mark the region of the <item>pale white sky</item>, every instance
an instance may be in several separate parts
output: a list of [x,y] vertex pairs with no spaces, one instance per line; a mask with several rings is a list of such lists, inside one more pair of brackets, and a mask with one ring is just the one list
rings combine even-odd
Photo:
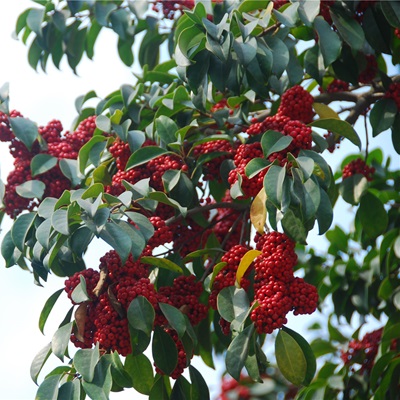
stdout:
[[[11,38],[17,16],[26,8],[39,6],[28,0],[11,1],[2,0],[0,4],[0,50],[1,54],[0,73],[0,86],[6,82],[10,82],[10,109],[16,109],[42,126],[54,118],[61,120],[65,130],[69,128],[76,115],[74,102],[77,97],[91,90],[95,90],[100,96],[105,96],[125,83],[134,83],[132,72],[119,61],[116,49],[116,34],[102,32],[96,48],[94,62],[85,59],[78,67],[79,76],[75,76],[64,61],[61,66],[61,71],[56,70],[49,61],[47,74],[34,71],[27,63],[27,49],[22,43]],[[50,341],[52,335],[63,318],[70,305],[65,296],[58,303],[56,308],[51,315],[43,337],[38,328],[38,320],[40,312],[47,298],[64,284],[62,279],[51,276],[44,289],[34,285],[32,276],[16,267],[5,269],[2,257],[0,263],[0,300],[3,305],[1,312],[2,326],[0,332],[0,343],[2,343],[2,363],[0,363],[0,375],[2,379],[0,390],[0,400],[29,400],[35,398],[36,388],[29,375],[30,364],[36,353]],[[1,178],[5,181],[13,161],[4,143],[0,143],[0,156]],[[353,145],[343,145],[340,153],[327,157],[329,162],[335,165],[347,154],[357,150]],[[111,399],[143,398],[128,391],[124,393],[112,394]],[[311,323],[310,318],[296,318],[291,327],[295,329]],[[380,136],[379,145],[390,148],[390,135],[386,132]],[[216,373],[208,369],[207,380],[215,388],[217,380]],[[93,268],[98,266],[99,253],[92,249],[88,259],[93,260]],[[10,219],[4,218],[0,240],[10,227]],[[342,217],[335,218],[343,227],[348,228],[348,220]],[[399,166],[399,157],[392,150],[391,154]],[[59,365],[58,360],[54,358],[53,366]],[[309,243],[314,243],[314,234]],[[341,207],[350,208],[346,205]]]

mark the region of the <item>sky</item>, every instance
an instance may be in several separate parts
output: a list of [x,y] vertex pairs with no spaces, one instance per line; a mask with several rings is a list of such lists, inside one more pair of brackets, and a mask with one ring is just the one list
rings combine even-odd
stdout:
[[[94,89],[101,98],[125,84],[134,84],[132,69],[126,67],[119,60],[116,49],[116,34],[102,32],[95,48],[94,62],[86,59],[77,67],[78,76],[74,75],[64,61],[61,65],[61,71],[57,70],[49,61],[47,73],[34,71],[27,63],[27,48],[19,41],[14,40],[11,35],[18,15],[27,8],[38,6],[32,2],[27,0],[9,1],[0,1],[0,49],[1,53],[0,72],[0,86],[7,81],[10,85],[10,109],[16,109],[39,125],[44,125],[52,119],[59,119],[67,131],[76,115],[74,102],[77,97]],[[38,321],[41,310],[47,298],[64,284],[62,279],[51,276],[43,288],[34,285],[32,275],[16,267],[8,269],[4,268],[4,261],[0,256],[0,299],[2,303],[1,313],[2,327],[0,331],[0,343],[2,343],[2,361],[0,365],[0,375],[2,379],[0,390],[0,400],[26,400],[35,398],[36,388],[29,375],[30,364],[36,353],[48,343],[70,306],[66,296],[58,302],[50,317],[45,329],[45,335],[41,334],[38,327]],[[12,159],[5,144],[0,142],[0,159],[1,177],[4,182],[8,173],[12,168]],[[335,169],[344,155],[357,151],[356,147],[350,144],[341,146],[340,157],[327,155],[328,163],[332,163]],[[345,213],[352,209],[344,203],[338,206],[343,210],[336,216],[336,222],[345,228],[349,228]],[[94,246],[87,256],[88,266],[97,267],[99,255],[98,247]],[[217,375],[213,371],[204,369],[196,360],[194,364],[207,374],[207,379],[215,389]],[[288,324],[294,329],[311,323],[311,319],[296,317],[296,322]],[[387,131],[380,136],[379,146],[390,149],[390,136]],[[112,394],[111,399],[119,400],[132,398],[133,392],[128,391],[124,393]],[[1,227],[0,241],[11,225],[11,221],[6,217]],[[54,356],[46,370],[59,365],[59,361]],[[392,152],[395,164],[399,165],[399,156]],[[322,250],[327,244],[318,238]],[[310,242],[315,242],[317,238],[313,232]],[[135,394],[135,399],[145,398]]]

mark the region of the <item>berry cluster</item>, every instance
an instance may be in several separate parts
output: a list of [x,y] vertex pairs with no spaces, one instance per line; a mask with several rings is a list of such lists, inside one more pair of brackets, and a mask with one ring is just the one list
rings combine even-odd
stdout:
[[349,163],[344,167],[342,171],[342,175],[343,179],[345,179],[350,177],[356,174],[360,174],[364,175],[367,179],[368,181],[372,181],[373,177],[372,177],[375,172],[375,168],[374,167],[370,167],[366,164],[364,160],[360,158],[357,158]]
[[360,372],[370,372],[374,364],[374,361],[377,354],[382,335],[383,328],[374,331],[366,334],[361,340],[354,339],[349,343],[347,352],[342,351],[341,357],[345,365],[353,365],[352,369],[355,371],[354,364],[361,364]]
[[4,199],[5,209],[6,213],[13,218],[17,217],[23,210],[32,210],[40,203],[40,199],[25,198],[18,195],[17,191],[17,187],[23,183],[33,179],[39,180],[45,184],[45,190],[42,197],[60,197],[64,190],[72,189],[70,180],[65,177],[58,164],[51,169],[41,174],[32,177],[30,164],[33,157],[39,154],[48,154],[59,159],[77,159],[79,150],[92,136],[95,128],[95,117],[90,117],[80,123],[75,132],[68,132],[62,137],[62,132],[63,128],[61,122],[57,120],[52,120],[45,126],[39,127],[38,130],[41,140],[36,140],[30,150],[12,132],[9,118],[19,118],[23,116],[17,111],[12,111],[9,117],[3,113],[0,113],[0,140],[11,142],[9,147],[11,155],[15,158],[14,165],[14,170],[10,172],[7,181]]
[[298,120],[306,124],[311,122],[313,118],[314,114],[312,107],[314,100],[313,96],[304,89],[299,85],[295,85],[284,93],[281,97],[281,103],[278,109],[278,114],[286,116],[293,120]]
[[203,143],[194,147],[193,152],[196,159],[204,154],[219,153],[224,153],[203,164],[204,176],[203,178],[205,181],[210,180],[220,180],[220,168],[223,161],[227,159],[233,159],[234,149],[229,141],[225,140],[215,140]]
[[[327,85],[326,90],[327,93],[331,93],[344,92],[349,90],[349,83],[345,81],[339,79],[335,79]],[[321,89],[320,87],[321,91],[324,91]]]
[[392,83],[389,87],[388,91],[385,93],[385,97],[390,98],[394,100],[397,106],[397,109],[400,110],[400,83]]
[[[79,283],[82,276],[85,280],[86,288],[90,301],[80,304],[78,308],[77,327],[71,334],[71,340],[76,347],[91,348],[98,341],[101,349],[107,352],[115,351],[124,356],[132,352],[127,311],[132,301],[139,296],[145,297],[153,307],[156,315],[154,325],[160,327],[171,336],[176,344],[178,353],[178,363],[171,375],[174,379],[178,378],[188,364],[188,357],[182,343],[179,339],[177,333],[171,329],[167,320],[161,311],[159,304],[164,303],[170,304],[185,314],[192,325],[196,325],[208,315],[208,306],[200,302],[200,298],[203,294],[203,286],[201,282],[197,282],[194,275],[186,276],[180,276],[174,279],[172,285],[158,288],[149,280],[150,269],[141,262],[141,257],[136,261],[130,256],[123,265],[116,251],[110,250],[100,260],[100,272],[89,269],[76,273],[65,281],[65,289],[70,299],[72,293]],[[155,247],[170,241],[171,233],[162,220],[158,217],[149,218],[155,227],[155,237],[148,244],[143,252],[142,256],[150,255]],[[156,365],[156,371],[161,372]]]
[[251,393],[249,387],[244,385],[232,378],[228,377],[224,377],[222,381],[221,388],[221,392],[217,400],[229,400],[233,398],[243,400],[251,400]]
[[260,304],[251,313],[251,319],[255,325],[258,333],[272,333],[274,329],[281,328],[287,321],[286,316],[289,311],[293,311],[295,315],[302,314],[310,314],[314,312],[318,303],[318,294],[316,288],[300,278],[294,277],[293,272],[293,268],[297,262],[297,256],[294,249],[296,244],[284,234],[276,232],[272,232],[264,235],[256,235],[256,248],[262,252],[254,261],[254,268],[255,272],[254,279],[254,302]]
[[169,19],[174,19],[176,12],[181,11],[184,9],[192,9],[195,4],[194,0],[187,0],[175,1],[163,0],[161,1],[156,1],[152,8],[154,11],[158,12],[162,11],[165,17]]

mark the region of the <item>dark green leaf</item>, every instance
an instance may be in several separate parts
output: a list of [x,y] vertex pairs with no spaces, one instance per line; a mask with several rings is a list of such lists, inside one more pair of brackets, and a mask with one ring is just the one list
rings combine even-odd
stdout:
[[306,244],[307,231],[302,222],[298,217],[296,217],[292,210],[288,209],[285,213],[283,218],[281,222],[285,233],[296,242],[303,244]]
[[322,17],[318,16],[314,21],[314,25],[319,37],[319,43],[324,62],[326,68],[339,57],[341,49],[341,42],[338,36],[328,23]]
[[100,236],[103,240],[115,249],[120,257],[123,263],[126,261],[132,248],[132,241],[128,234],[125,230],[115,223],[111,222],[107,222],[103,230],[101,231]]
[[250,179],[257,175],[258,173],[268,167],[271,163],[267,160],[264,158],[254,158],[246,165],[245,170],[246,176]]
[[82,385],[84,390],[89,397],[89,398],[99,400],[108,400],[110,392],[112,387],[111,364],[105,356],[101,357],[94,370],[94,375],[93,379],[89,382],[85,380],[82,380]]
[[307,50],[304,57],[304,67],[307,73],[313,78],[322,86],[322,80],[325,73],[325,68],[322,53],[320,49],[318,43],[316,45]]
[[59,384],[60,380],[62,377],[62,375],[52,375],[45,379],[39,387],[36,394],[35,399],[36,400],[57,400],[59,391]]
[[78,304],[90,300],[90,298],[87,292],[86,283],[86,281],[83,275],[80,275],[79,278],[80,278],[80,282],[74,289],[71,294],[71,297],[72,301]]
[[155,317],[155,313],[153,305],[143,296],[138,296],[131,302],[128,308],[127,312],[127,316],[129,323],[134,329],[141,330],[149,336],[153,329],[154,321]]
[[189,371],[191,383],[192,383],[191,388],[191,400],[208,400],[210,399],[210,395],[207,383],[206,382],[203,377],[197,369],[191,365],[189,365]]
[[11,229],[11,236],[14,243],[17,248],[22,252],[24,251],[25,243],[27,235],[36,217],[36,214],[31,212],[32,213],[24,214],[20,215],[14,223]]
[[394,28],[398,28],[400,25],[400,5],[396,2],[390,1],[386,1],[388,2],[381,2],[380,5],[385,16],[387,20]]
[[62,400],[66,399],[71,400],[80,400],[81,398],[81,385],[79,380],[75,379],[76,380],[66,382],[60,386],[58,396],[58,400]]
[[261,144],[264,156],[266,158],[273,153],[278,152],[287,148],[293,139],[291,136],[286,136],[279,132],[271,130],[269,130],[262,136],[261,140]]
[[372,239],[374,239],[380,235],[385,232],[388,224],[388,215],[381,201],[374,195],[370,192],[366,192],[360,201],[360,206],[357,212],[357,217],[359,218],[363,228],[363,231]]
[[235,379],[239,382],[241,370],[243,369],[248,355],[250,341],[255,329],[253,324],[251,324],[236,336],[232,341],[228,348],[226,355],[226,367],[229,374]]
[[44,306],[40,314],[39,321],[39,328],[42,333],[44,333],[43,330],[49,315],[61,293],[63,293],[63,289],[60,289],[54,293],[49,297]]
[[356,20],[333,9],[332,8],[330,13],[333,21],[344,41],[348,43],[351,48],[357,50],[362,50],[365,40],[364,32],[359,24]]
[[240,320],[245,315],[246,315],[249,309],[249,300],[246,291],[243,289],[239,289],[233,286],[228,286],[220,291],[217,298],[217,303],[218,311],[223,319],[224,318],[227,322],[231,322],[236,319]]
[[143,164],[159,156],[167,153],[167,151],[157,146],[147,146],[137,150],[132,154],[128,160],[126,167],[127,170],[132,168]]
[[68,159],[64,158],[59,161],[59,166],[63,175],[67,177],[71,182],[72,187],[74,187],[78,186],[81,182],[81,177],[79,177],[78,172],[78,161],[73,159]]
[[272,51],[273,57],[272,73],[279,78],[282,74],[286,68],[289,62],[289,52],[287,47],[283,41],[278,38],[274,36],[266,36],[265,40],[267,44]]
[[152,362],[143,354],[141,354],[134,356],[130,353],[125,360],[125,369],[131,377],[132,383],[133,388],[142,394],[149,395],[154,382]]
[[370,122],[373,129],[373,136],[375,137],[380,133],[390,128],[394,124],[397,112],[397,108],[396,104],[394,100],[389,98],[383,98],[376,102],[373,107],[370,114]]
[[326,232],[330,227],[332,223],[333,219],[333,212],[331,202],[328,195],[324,190],[320,188],[320,197],[321,199],[318,208],[316,212],[317,221],[318,221],[319,230],[318,234],[320,235]]
[[286,168],[280,167],[281,166],[272,165],[268,170],[267,174],[265,175],[264,182],[264,186],[266,194],[268,199],[277,209],[281,209],[281,205],[283,193],[283,183],[285,179],[286,173]]
[[155,327],[154,331],[152,347],[152,352],[154,361],[157,366],[164,374],[169,375],[173,372],[177,365],[178,359],[178,354],[177,347],[172,337],[161,328],[159,327]]
[[362,197],[368,189],[368,181],[365,176],[360,174],[356,174],[345,179],[341,182],[339,189],[340,194],[346,202],[355,205],[359,203]]
[[181,311],[169,304],[159,302],[159,306],[162,312],[168,321],[171,327],[178,333],[178,337],[182,339],[182,337],[186,331],[186,322],[184,316]]

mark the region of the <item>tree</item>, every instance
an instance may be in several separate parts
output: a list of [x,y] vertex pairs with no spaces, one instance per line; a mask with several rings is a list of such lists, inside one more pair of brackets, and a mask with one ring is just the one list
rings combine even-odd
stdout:
[[[35,1],[36,5],[20,15],[15,31],[27,46],[30,66],[45,70],[49,58],[58,68],[64,55],[75,72],[84,54],[92,59],[96,40],[102,29],[111,29],[117,34],[120,59],[129,67],[137,57],[143,70],[135,86],[124,85],[92,107],[94,90],[77,99],[75,129],[66,133],[57,119],[42,127],[8,107],[8,85],[0,90],[0,141],[9,142],[15,168],[1,188],[3,212],[15,220],[0,249],[8,267],[15,265],[31,270],[38,285],[46,281],[49,273],[66,278],[64,287],[50,296],[41,313],[39,325],[42,331],[58,298],[67,296],[73,305],[50,342],[32,362],[31,375],[35,383],[51,353],[65,363],[41,379],[37,399],[109,398],[110,392],[132,388],[152,399],[208,399],[210,394],[204,378],[189,362],[195,355],[213,368],[215,356],[224,355],[228,377],[222,382],[222,398],[268,398],[282,392],[288,398],[397,398],[400,368],[399,355],[400,264],[399,199],[400,171],[377,149],[369,151],[370,143],[385,130],[391,129],[393,148],[400,154],[400,76],[387,71],[400,62],[400,6],[395,2],[355,1],[180,1]],[[325,304],[333,305],[325,326],[312,326],[319,336],[309,344],[301,335],[285,326],[288,314],[310,314]],[[337,226],[331,228],[335,203],[339,197],[353,207],[354,229],[347,233]],[[342,171],[333,173],[323,153],[340,151],[338,144],[345,139],[360,149],[342,162]],[[96,236],[112,248],[100,257],[98,269],[86,268],[85,252]],[[329,240],[328,254],[320,255],[306,240],[312,228]],[[359,336],[368,315],[381,321],[382,328]],[[277,367],[271,366],[264,344],[274,338]],[[361,322],[350,339],[342,328],[359,315]],[[365,119],[365,146],[353,126],[360,119]],[[151,347],[155,370],[144,352]],[[170,57],[160,64],[160,53]],[[71,352],[70,341],[80,350]]]

